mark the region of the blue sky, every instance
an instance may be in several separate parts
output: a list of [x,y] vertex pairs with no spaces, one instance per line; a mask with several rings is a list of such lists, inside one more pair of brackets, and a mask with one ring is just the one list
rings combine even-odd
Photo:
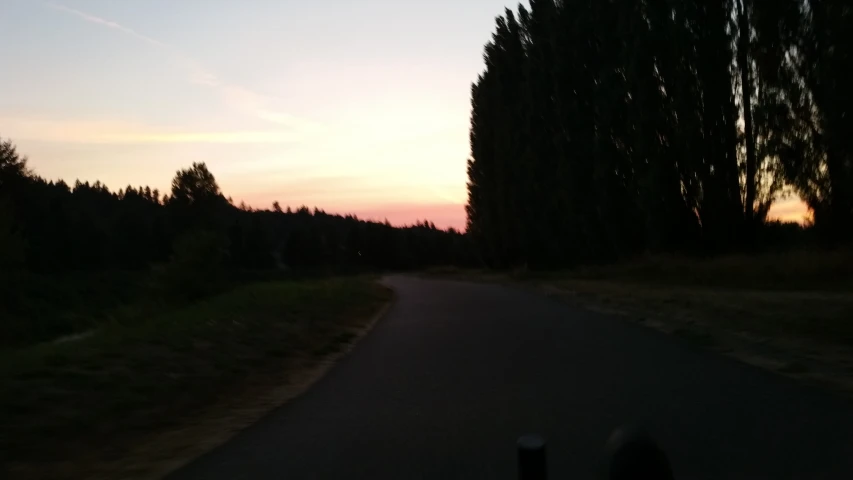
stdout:
[[406,223],[428,216],[440,225],[463,226],[470,84],[482,69],[482,46],[490,37],[495,16],[514,3],[497,0],[438,0],[427,2],[380,0],[343,1],[235,0],[58,1],[1,0],[0,57],[5,72],[0,77],[0,136],[12,139],[30,158],[32,168],[47,178],[102,180],[115,189],[133,183],[166,189],[175,171],[195,161],[207,162],[226,194],[260,208],[275,200],[294,206],[303,204]]

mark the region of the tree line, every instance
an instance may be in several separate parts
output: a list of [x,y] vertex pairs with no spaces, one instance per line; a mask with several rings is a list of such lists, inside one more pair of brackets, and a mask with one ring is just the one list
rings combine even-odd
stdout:
[[114,192],[102,183],[49,181],[35,174],[10,140],[0,141],[0,270],[22,270],[41,273],[118,270],[146,270],[159,265],[184,266],[179,272],[194,276],[235,271],[293,270],[337,273],[421,268],[432,265],[465,264],[473,258],[465,236],[453,229],[441,230],[427,220],[403,227],[393,227],[387,222],[364,221],[353,215],[331,215],[318,208],[282,209],[277,201],[268,209],[253,209],[242,204],[237,206],[221,192],[213,175],[203,162],[177,172],[167,193],[146,187],[129,186]]
[[530,8],[506,9],[484,51],[485,70],[471,88],[470,158],[468,162],[468,233],[490,265],[556,266],[615,260],[647,252],[684,252],[708,254],[761,249],[792,229],[766,220],[771,203],[795,192],[806,202],[814,218],[811,230],[818,240],[833,245],[849,243],[853,235],[853,86],[853,3],[838,0],[530,0]]

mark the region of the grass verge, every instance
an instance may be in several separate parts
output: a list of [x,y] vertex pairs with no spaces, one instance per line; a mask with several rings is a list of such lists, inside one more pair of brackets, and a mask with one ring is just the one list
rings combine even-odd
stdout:
[[564,301],[587,309],[616,314],[678,337],[696,346],[712,350],[807,383],[819,385],[853,399],[853,260],[850,251],[818,252],[799,251],[701,259],[678,257],[649,257],[622,264],[543,274],[523,271],[504,273],[448,269],[426,272],[426,275],[465,280],[521,284],[540,289]]
[[771,370],[807,383],[822,386],[853,399],[853,327],[853,294],[837,292],[814,292],[739,290],[702,287],[667,286],[658,284],[644,285],[622,282],[563,279],[538,283],[540,287],[568,302],[589,309],[619,314],[652,328],[675,335],[694,345],[713,350],[759,367]]
[[313,281],[254,284],[134,325],[109,324],[98,328],[91,336],[68,342],[44,344],[0,353],[0,451],[9,457],[4,459],[13,478],[154,478],[200,452],[198,433],[222,435],[224,430],[236,430],[299,391],[365,332],[381,307],[391,299],[391,291],[362,277]]

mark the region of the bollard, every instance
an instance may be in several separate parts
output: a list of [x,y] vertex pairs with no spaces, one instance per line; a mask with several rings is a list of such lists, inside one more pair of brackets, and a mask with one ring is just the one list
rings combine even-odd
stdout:
[[616,430],[609,439],[605,451],[602,480],[631,480],[636,479],[659,480],[673,480],[673,473],[666,455],[645,429],[637,427],[624,427]]
[[526,435],[519,438],[517,443],[518,451],[518,476],[519,480],[546,480],[547,476],[547,472],[545,442],[541,436],[535,435]]

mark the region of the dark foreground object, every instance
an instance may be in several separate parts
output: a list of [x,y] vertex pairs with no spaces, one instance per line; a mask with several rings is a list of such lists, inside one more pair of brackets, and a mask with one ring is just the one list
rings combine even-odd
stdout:
[[547,464],[544,439],[537,435],[528,435],[521,437],[518,441],[518,462],[519,480],[546,480],[547,476]]
[[637,428],[617,429],[608,441],[606,448],[603,466],[604,471],[602,476],[602,480],[673,480],[673,475],[669,462],[664,452],[645,430]]
[[643,425],[664,449],[677,480],[704,479],[826,479],[853,478],[853,409],[849,403],[767,372],[690,346],[683,340],[608,315],[578,310],[544,296],[501,286],[395,277],[386,280],[398,297],[388,313],[342,362],[307,392],[172,476],[177,480],[386,479],[472,479],[513,480],[518,478],[517,439],[532,431],[547,439],[548,479],[583,480],[600,478],[603,448],[615,429],[627,425]]
[[[673,480],[673,474],[667,458],[663,451],[645,430],[638,428],[620,428],[615,431],[607,443],[603,460],[601,480]],[[518,480],[547,480],[546,444],[543,438],[537,435],[525,435],[518,440]]]

